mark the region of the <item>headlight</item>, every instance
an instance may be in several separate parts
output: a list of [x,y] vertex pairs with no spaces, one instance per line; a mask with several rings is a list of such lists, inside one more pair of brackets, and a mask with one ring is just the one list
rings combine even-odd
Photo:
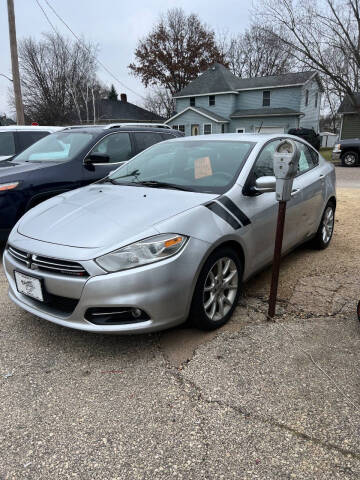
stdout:
[[140,241],[124,247],[115,251],[100,257],[95,260],[102,268],[109,272],[113,272],[132,268],[152,263],[172,256],[179,252],[184,246],[189,237],[177,234],[160,234]]
[[0,191],[10,190],[16,188],[18,186],[19,182],[10,182],[12,183],[8,183],[0,184]]
[[341,144],[335,144],[334,147],[333,151],[340,151],[341,149]]

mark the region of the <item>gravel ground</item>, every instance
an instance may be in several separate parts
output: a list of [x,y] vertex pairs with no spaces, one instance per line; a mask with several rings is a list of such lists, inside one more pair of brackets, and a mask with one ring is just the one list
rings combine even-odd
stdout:
[[[360,479],[359,419],[360,367],[359,328],[354,309],[359,295],[360,242],[358,238],[360,190],[342,187],[339,191],[336,229],[331,248],[315,253],[304,246],[284,259],[281,272],[279,318],[277,323],[267,323],[265,317],[270,271],[265,271],[247,284],[245,294],[231,322],[220,331],[203,334],[182,327],[159,334],[128,337],[99,336],[72,331],[50,324],[20,310],[7,299],[5,276],[0,272],[0,479],[170,479],[320,479]],[[347,168],[337,184],[347,180]]]

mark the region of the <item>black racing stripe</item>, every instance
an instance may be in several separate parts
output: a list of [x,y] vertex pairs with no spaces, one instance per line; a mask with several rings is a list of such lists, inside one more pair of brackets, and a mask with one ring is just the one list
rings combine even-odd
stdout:
[[217,200],[223,204],[241,223],[245,226],[250,224],[251,222],[249,218],[239,209],[233,201],[226,196],[222,196],[217,199]]
[[220,217],[229,224],[235,229],[237,229],[241,228],[241,223],[237,222],[235,218],[226,211],[223,207],[218,204],[214,202],[210,202],[210,203],[205,205],[207,208]]

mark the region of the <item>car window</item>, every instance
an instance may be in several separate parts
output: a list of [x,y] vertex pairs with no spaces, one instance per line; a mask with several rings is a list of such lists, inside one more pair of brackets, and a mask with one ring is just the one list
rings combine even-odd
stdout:
[[94,137],[93,134],[85,132],[65,131],[64,132],[54,133],[41,139],[16,156],[16,161],[39,162],[65,162],[74,159],[79,152],[87,146]]
[[273,155],[276,148],[280,142],[280,139],[269,142],[263,149],[257,159],[255,165],[253,172],[254,180],[260,177],[265,176],[274,176],[273,159]]
[[11,156],[15,154],[15,150],[14,135],[12,132],[0,132],[0,156]]
[[163,182],[199,192],[222,193],[228,189],[236,180],[246,160],[254,145],[252,142],[214,140],[210,141],[187,141],[162,142],[137,155],[126,164],[115,171],[109,178],[116,183],[135,184],[139,182]]
[[139,152],[144,150],[152,145],[162,141],[163,139],[160,133],[148,132],[137,132],[133,135],[135,135],[135,141],[136,139],[137,147]]
[[308,146],[300,142],[296,142],[298,148],[300,152],[300,155],[298,167],[298,174],[302,174],[311,169],[316,165],[314,158]]
[[99,153],[108,155],[110,159],[108,163],[117,163],[126,161],[130,159],[132,155],[131,142],[129,133],[122,132],[120,133],[112,134],[105,137],[95,146],[91,153]]
[[25,131],[23,132],[16,132],[19,147],[20,151],[24,150],[42,138],[50,134],[46,131]]

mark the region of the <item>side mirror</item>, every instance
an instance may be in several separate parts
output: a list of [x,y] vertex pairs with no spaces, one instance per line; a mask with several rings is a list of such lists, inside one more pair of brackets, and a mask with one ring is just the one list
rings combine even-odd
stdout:
[[259,193],[271,192],[275,192],[276,190],[276,180],[275,176],[262,176],[264,177],[259,177],[255,182],[255,188],[254,190]]
[[85,159],[84,163],[87,164],[105,163],[109,163],[110,159],[109,155],[101,153],[92,153],[86,158]]

